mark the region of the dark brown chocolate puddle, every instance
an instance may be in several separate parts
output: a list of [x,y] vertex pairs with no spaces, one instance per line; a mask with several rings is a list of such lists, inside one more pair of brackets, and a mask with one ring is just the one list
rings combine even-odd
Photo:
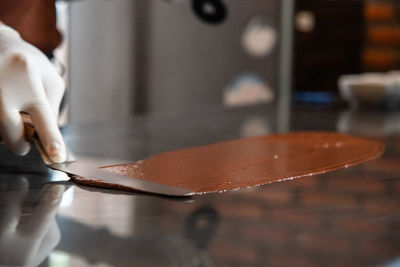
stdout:
[[[322,173],[358,164],[376,158],[382,154],[384,147],[382,143],[378,141],[341,134],[325,132],[299,132],[284,134],[272,135],[253,138],[227,141],[163,153],[157,155],[147,159],[132,163],[102,167],[104,170],[133,177],[192,190],[198,193],[203,193],[229,190],[260,185]],[[94,185],[120,188],[115,184],[97,184],[91,180],[90,184]],[[76,177],[77,182],[85,183],[84,177]]]

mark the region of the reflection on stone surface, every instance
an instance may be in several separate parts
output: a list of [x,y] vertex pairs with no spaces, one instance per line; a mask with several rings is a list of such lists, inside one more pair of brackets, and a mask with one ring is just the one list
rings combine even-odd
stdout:
[[375,137],[383,137],[395,134],[400,133],[400,112],[395,111],[391,112],[387,112],[380,110],[369,110],[355,109],[353,110],[348,110],[341,113],[338,119],[337,124],[337,130],[344,133],[355,134],[366,136]]
[[54,248],[60,240],[60,234],[59,229],[55,221],[55,216],[65,188],[63,185],[47,185],[43,187],[38,194],[33,196],[29,194],[29,183],[27,178],[22,175],[17,176],[11,175],[1,175],[0,181],[0,266],[36,266],[40,264]]
[[[62,239],[56,251],[62,251],[83,258],[90,264],[106,263],[112,266],[192,266],[214,266],[210,257],[206,249],[213,236],[218,220],[215,219],[217,215],[213,209],[209,207],[205,207],[187,217],[186,230],[186,238],[176,231],[164,232],[156,224],[152,224],[153,220],[148,218],[145,220],[153,226],[153,230],[130,235],[122,236],[116,235],[105,228],[95,228],[63,216],[59,217],[58,221],[62,232]],[[199,218],[202,220],[201,225],[196,224]],[[141,222],[141,217],[136,219]],[[156,220],[157,223],[161,221]]]

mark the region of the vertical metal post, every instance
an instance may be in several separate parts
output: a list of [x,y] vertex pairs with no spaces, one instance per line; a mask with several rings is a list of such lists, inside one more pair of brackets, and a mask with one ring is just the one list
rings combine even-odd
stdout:
[[134,60],[135,64],[134,83],[133,106],[133,114],[141,114],[146,112],[148,107],[148,93],[147,82],[149,50],[148,51],[149,41],[149,35],[151,15],[151,6],[152,2],[147,0],[139,0],[135,2],[134,19],[135,23],[134,27],[135,31],[135,46]]
[[293,32],[294,10],[294,5],[295,0],[281,0],[281,28],[280,51],[279,81],[278,119],[277,126],[278,132],[285,132],[289,131],[290,123],[291,88],[292,86],[292,68],[293,46]]

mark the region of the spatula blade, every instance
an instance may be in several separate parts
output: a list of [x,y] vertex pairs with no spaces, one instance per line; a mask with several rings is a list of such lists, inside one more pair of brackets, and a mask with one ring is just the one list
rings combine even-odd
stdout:
[[166,185],[131,177],[126,176],[105,171],[94,165],[93,163],[80,160],[74,162],[58,163],[49,164],[48,166],[53,169],[61,171],[71,175],[82,177],[90,181],[110,184],[111,185],[117,185],[133,189],[139,191],[143,192],[156,194],[170,196],[190,196],[194,194],[193,191],[182,188]]

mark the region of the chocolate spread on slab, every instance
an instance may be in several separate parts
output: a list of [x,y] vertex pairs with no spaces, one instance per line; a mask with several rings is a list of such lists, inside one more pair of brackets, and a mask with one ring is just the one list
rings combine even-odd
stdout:
[[[384,151],[382,142],[342,134],[323,132],[298,132],[245,139],[226,141],[208,145],[188,148],[159,154],[150,158],[136,162],[102,167],[104,170],[128,176],[183,188],[190,189],[198,193],[221,191],[254,186],[326,172],[354,165],[378,157]],[[117,185],[101,185],[111,187]]]

